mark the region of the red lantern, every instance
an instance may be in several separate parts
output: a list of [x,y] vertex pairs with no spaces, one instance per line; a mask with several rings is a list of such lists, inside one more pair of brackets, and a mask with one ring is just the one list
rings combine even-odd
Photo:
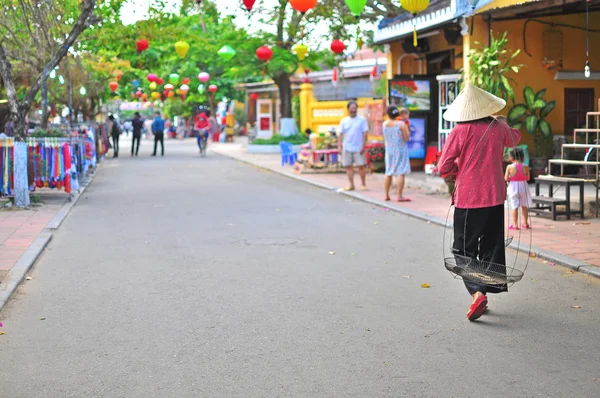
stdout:
[[182,80],[182,84],[189,85],[191,83],[191,79],[189,78],[185,78]]
[[141,98],[143,94],[143,92],[139,91],[136,93],[137,98]]
[[270,60],[273,56],[273,52],[269,47],[265,46],[261,46],[256,50],[256,54],[259,59],[264,62],[266,62]]
[[259,97],[258,93],[252,93],[251,92],[250,97],[252,100],[257,100]]
[[317,0],[290,0],[290,3],[293,9],[302,13],[305,13],[309,10],[315,7],[317,3]]
[[149,48],[149,42],[146,40],[140,39],[142,40],[138,40],[136,44],[137,50],[137,51],[141,53]]
[[218,89],[219,88],[215,85],[211,85],[209,86],[209,90],[211,93],[215,93]]
[[249,10],[249,13],[252,9],[254,5],[256,0],[243,0],[243,2],[248,12]]
[[162,85],[164,83],[164,79],[160,78],[158,78],[154,81],[159,85]]
[[336,54],[342,54],[346,47],[344,43],[342,41],[338,40],[334,40],[331,44],[330,48],[332,49],[330,50]]
[[109,83],[109,86],[112,92],[114,93],[117,89],[119,86],[119,84],[115,81],[113,81]]

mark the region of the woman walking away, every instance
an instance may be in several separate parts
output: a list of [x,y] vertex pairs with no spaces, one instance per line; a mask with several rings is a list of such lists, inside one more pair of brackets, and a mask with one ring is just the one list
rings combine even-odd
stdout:
[[389,194],[393,177],[397,176],[397,201],[402,202],[407,202],[411,200],[404,197],[403,192],[405,181],[405,175],[410,173],[411,169],[407,144],[410,136],[410,132],[407,125],[403,121],[397,120],[401,113],[395,105],[390,105],[387,110],[388,119],[383,124],[383,131],[385,142],[385,163],[386,167],[384,183],[385,197],[386,202],[390,200]]
[[458,123],[453,129],[443,149],[443,154],[439,163],[439,174],[457,173],[456,187],[453,193],[454,215],[454,241],[452,251],[456,260],[456,273],[462,276],[465,286],[473,299],[466,317],[472,322],[482,316],[487,307],[487,293],[502,293],[508,290],[506,283],[489,282],[484,284],[482,279],[469,278],[460,273],[462,269],[483,263],[493,267],[498,274],[506,273],[504,226],[504,203],[506,199],[506,188],[502,160],[505,147],[515,147],[521,136],[519,131],[508,126],[503,118],[496,118],[491,116],[505,107],[505,101],[475,86],[468,84],[446,111],[443,116],[445,120]]
[[523,149],[519,147],[513,147],[510,152],[510,160],[512,164],[507,167],[505,175],[505,180],[509,183],[507,191],[511,210],[512,223],[509,227],[510,230],[519,230],[518,215],[519,206],[522,210],[522,216],[523,222],[522,227],[525,229],[530,229],[528,211],[529,207],[533,205],[528,183],[530,176],[529,167],[523,164],[525,158]]
[[143,126],[143,121],[139,112],[136,112],[133,119],[132,124],[133,135],[132,141],[131,156],[138,156]]

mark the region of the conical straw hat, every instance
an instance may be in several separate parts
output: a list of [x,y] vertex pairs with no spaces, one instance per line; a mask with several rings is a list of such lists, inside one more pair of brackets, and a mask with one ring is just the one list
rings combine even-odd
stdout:
[[464,122],[476,120],[488,117],[501,110],[506,106],[506,101],[471,84],[467,84],[465,88],[459,94],[443,115],[444,120],[454,122]]

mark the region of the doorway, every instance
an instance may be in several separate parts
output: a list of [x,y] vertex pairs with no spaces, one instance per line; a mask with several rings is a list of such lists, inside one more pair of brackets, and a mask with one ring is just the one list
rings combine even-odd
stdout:
[[586,124],[586,113],[594,111],[594,88],[564,88],[564,134],[567,136],[571,135],[576,128],[584,128]]
[[257,102],[257,138],[271,138],[273,134],[273,120],[272,99],[258,99]]

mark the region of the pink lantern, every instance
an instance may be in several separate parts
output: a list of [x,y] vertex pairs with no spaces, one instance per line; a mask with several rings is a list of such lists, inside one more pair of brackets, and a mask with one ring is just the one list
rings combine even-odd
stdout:
[[205,72],[201,72],[198,76],[198,80],[203,83],[205,83],[209,81],[210,80],[210,76],[209,74]]
[[187,84],[183,84],[180,88],[181,92],[185,95],[189,90],[189,86]]
[[150,82],[154,82],[158,79],[156,75],[154,74],[150,74],[147,76],[147,80]]
[[219,88],[215,85],[211,85],[209,86],[209,90],[211,93],[215,93],[218,89]]

